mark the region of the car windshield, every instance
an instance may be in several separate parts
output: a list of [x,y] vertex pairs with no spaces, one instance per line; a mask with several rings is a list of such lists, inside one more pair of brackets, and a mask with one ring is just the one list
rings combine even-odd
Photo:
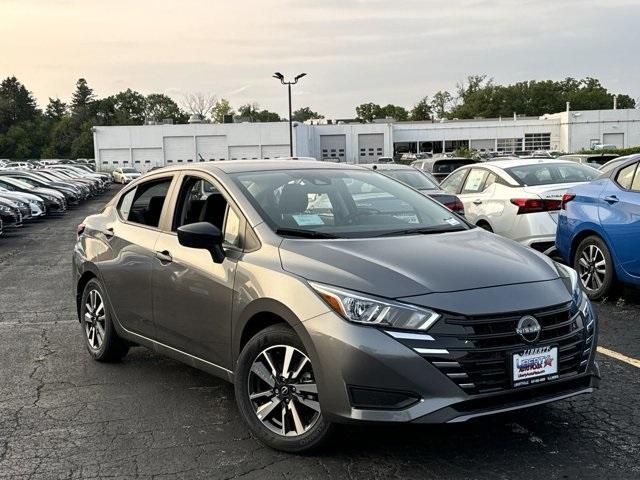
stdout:
[[418,170],[410,169],[399,169],[397,170],[380,170],[381,173],[397,180],[418,190],[429,190],[440,189],[437,185],[425,175]]
[[436,233],[470,228],[463,221],[436,202],[398,182],[372,171],[333,169],[257,171],[231,174],[231,176],[266,222],[280,235],[316,238],[333,238],[337,237],[356,238],[379,236]]
[[122,171],[124,173],[138,173],[137,170],[136,170],[132,168],[123,168]]
[[586,165],[570,163],[540,163],[506,168],[504,170],[523,186],[531,186],[579,182],[588,182],[596,178],[600,175],[599,171]]

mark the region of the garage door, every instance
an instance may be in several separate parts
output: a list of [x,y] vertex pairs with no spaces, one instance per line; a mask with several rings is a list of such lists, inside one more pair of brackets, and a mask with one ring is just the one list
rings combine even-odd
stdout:
[[603,135],[603,144],[609,144],[616,145],[617,148],[624,148],[624,133],[609,133]]
[[344,162],[346,161],[345,153],[346,137],[345,135],[320,135],[321,155],[321,159],[325,161]]
[[162,148],[134,148],[132,151],[133,167],[142,172],[146,172],[153,167],[158,166],[163,166]]
[[237,160],[260,159],[260,148],[257,146],[230,146],[229,149],[229,160]]
[[383,156],[383,152],[384,138],[383,134],[360,134],[358,137],[358,146],[359,150],[358,163],[376,163],[379,157]]
[[209,136],[196,136],[197,156],[198,161],[218,161],[227,159],[228,149],[227,140],[225,135],[213,135]]
[[108,171],[124,166],[129,166],[130,152],[128,148],[121,149],[100,149],[99,154],[100,158],[100,162],[99,166],[101,170]]
[[261,158],[270,159],[268,158],[289,157],[290,155],[290,149],[288,144],[286,145],[262,145],[262,153]]
[[495,150],[495,139],[476,139],[470,141],[470,148],[475,150],[482,151],[491,151]]
[[166,165],[180,164],[184,163],[193,162],[195,157],[194,146],[194,138],[189,136],[190,137],[164,137],[163,141],[164,149],[164,157]]

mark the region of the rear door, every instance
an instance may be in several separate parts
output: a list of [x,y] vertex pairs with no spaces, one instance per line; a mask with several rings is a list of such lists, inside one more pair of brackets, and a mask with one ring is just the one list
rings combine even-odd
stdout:
[[111,248],[112,254],[109,259],[101,262],[99,266],[114,311],[120,323],[128,330],[149,338],[154,338],[155,332],[153,322],[151,296],[151,274],[154,263],[154,250],[159,234],[159,223],[173,179],[173,175],[164,175],[139,184],[125,193],[119,200],[113,223],[105,225],[104,235]]
[[600,195],[599,204],[599,215],[601,224],[607,236],[614,255],[619,265],[629,275],[640,278],[640,171],[639,162],[636,162],[619,170],[612,182],[608,182],[607,186]]

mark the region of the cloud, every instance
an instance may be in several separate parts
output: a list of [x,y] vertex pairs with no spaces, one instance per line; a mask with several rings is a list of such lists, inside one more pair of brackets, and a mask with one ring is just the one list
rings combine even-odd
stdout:
[[79,76],[86,77],[98,95],[109,95],[128,86],[143,93],[164,92],[179,99],[184,92],[209,91],[236,103],[252,101],[285,115],[287,102],[281,85],[270,76],[277,70],[291,76],[303,71],[309,73],[294,89],[295,103],[307,103],[322,114],[343,117],[352,116],[356,105],[366,101],[412,106],[420,98],[441,89],[451,89],[468,74],[485,73],[502,83],[534,79],[595,76],[612,90],[640,97],[639,66],[633,61],[640,36],[636,21],[640,16],[640,3],[636,0],[452,0],[245,0],[236,3],[225,0],[190,0],[179,5],[170,0],[112,0],[107,8],[99,0],[85,0],[80,3],[67,0],[6,0],[0,3],[0,15],[2,19],[0,73],[17,75],[42,103],[56,93],[68,99]]

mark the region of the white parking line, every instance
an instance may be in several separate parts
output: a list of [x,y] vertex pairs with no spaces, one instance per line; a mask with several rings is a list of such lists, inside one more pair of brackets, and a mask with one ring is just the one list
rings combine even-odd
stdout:
[[606,348],[598,346],[597,351],[602,354],[606,355],[612,358],[619,360],[640,369],[640,360],[636,359]]

